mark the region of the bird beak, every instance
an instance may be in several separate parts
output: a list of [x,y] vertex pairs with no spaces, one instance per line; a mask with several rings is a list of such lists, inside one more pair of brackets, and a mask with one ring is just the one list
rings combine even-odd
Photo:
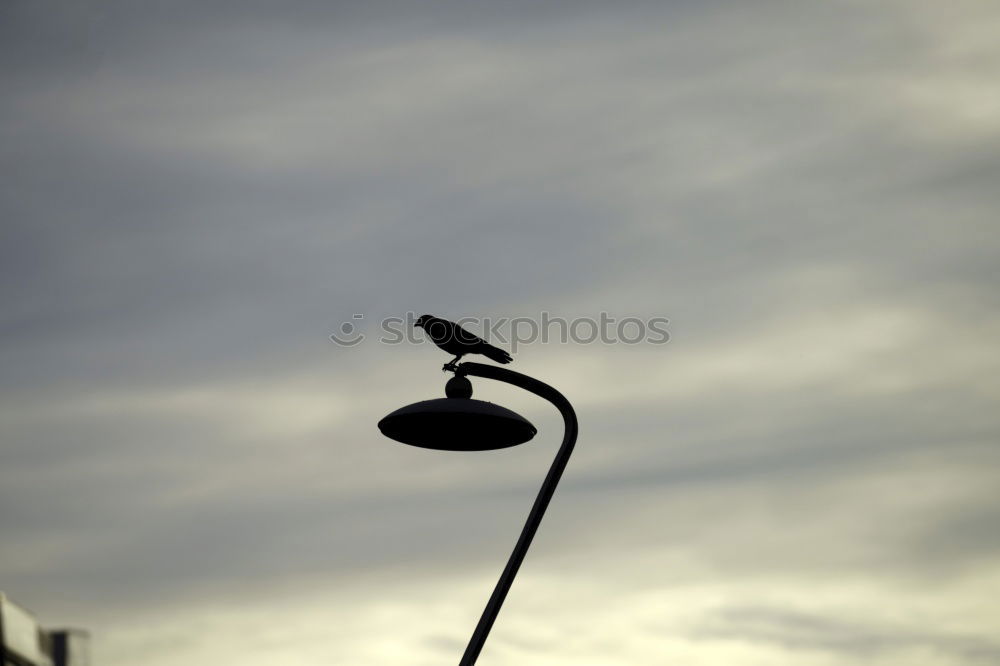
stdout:
[[423,327],[421,322],[420,321],[416,321],[414,324],[414,327]]

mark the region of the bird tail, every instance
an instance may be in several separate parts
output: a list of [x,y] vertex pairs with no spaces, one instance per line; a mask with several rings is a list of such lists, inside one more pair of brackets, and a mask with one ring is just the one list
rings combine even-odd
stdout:
[[481,352],[486,357],[498,363],[505,364],[509,363],[513,360],[510,354],[505,351],[491,345],[485,344]]

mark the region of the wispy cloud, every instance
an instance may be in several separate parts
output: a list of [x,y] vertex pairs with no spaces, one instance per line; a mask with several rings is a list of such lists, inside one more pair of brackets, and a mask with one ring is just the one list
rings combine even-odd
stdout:
[[326,336],[357,312],[376,319],[415,310],[448,316],[595,315],[669,316],[672,340],[665,346],[527,345],[514,366],[559,386],[579,407],[582,430],[577,453],[482,659],[484,663],[697,664],[985,663],[997,657],[991,619],[1000,543],[991,537],[997,484],[997,174],[1000,157],[998,13],[982,3],[653,3],[457,4],[211,3],[158,6],[9,3],[0,22],[2,169],[0,248],[0,421],[2,425],[0,587],[48,621],[89,626],[102,664],[247,663],[432,664],[458,656],[554,450],[559,418],[533,397],[477,381],[477,396],[517,408],[540,427],[532,445],[478,456],[447,456],[395,446],[377,435],[376,420],[402,404],[442,394],[439,352],[426,346],[334,346]]

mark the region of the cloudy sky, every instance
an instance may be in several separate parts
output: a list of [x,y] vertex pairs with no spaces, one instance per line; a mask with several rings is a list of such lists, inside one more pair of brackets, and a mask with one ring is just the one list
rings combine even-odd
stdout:
[[[444,354],[427,344],[380,344],[378,321],[410,312],[458,317],[668,317],[669,344],[525,344],[512,367],[558,386],[577,406],[582,430],[576,453],[479,662],[486,666],[958,665],[1000,662],[1000,415],[1000,291],[1000,7],[991,1],[829,2],[103,2],[0,2],[0,294],[0,588],[48,624],[89,628],[96,666],[218,664],[318,666],[430,666],[457,662],[559,442],[561,423],[551,406],[506,386],[478,380],[475,395],[517,409],[540,428],[531,445],[483,454],[449,454],[398,446],[377,433],[377,419],[403,404],[442,395]],[[366,341],[346,349],[328,339],[345,322],[356,322]]]

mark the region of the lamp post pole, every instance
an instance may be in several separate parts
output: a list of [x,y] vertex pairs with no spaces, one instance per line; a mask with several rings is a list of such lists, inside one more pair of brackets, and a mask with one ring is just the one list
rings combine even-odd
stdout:
[[561,445],[540,489],[512,553],[499,579],[458,666],[474,666],[540,523],[568,461],[576,442],[578,426],[576,416],[571,404],[560,392],[545,383],[523,374],[500,367],[472,362],[466,362],[457,366],[454,372],[458,376],[475,376],[508,383],[533,393],[551,402],[560,412],[564,421],[564,437]]

